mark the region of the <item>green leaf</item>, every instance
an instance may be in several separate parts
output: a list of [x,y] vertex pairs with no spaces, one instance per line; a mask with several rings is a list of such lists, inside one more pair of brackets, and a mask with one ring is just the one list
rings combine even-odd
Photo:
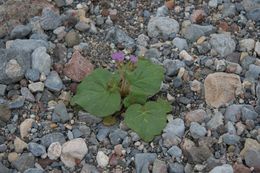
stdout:
[[[142,59],[140,59],[135,70],[126,72],[126,79],[130,85],[130,92],[129,96],[125,98],[127,100],[125,101],[124,102],[125,106],[130,106],[128,105],[134,104],[133,100],[134,100],[138,101],[134,103],[144,103],[143,102],[143,100],[145,100],[150,96],[152,96],[157,93],[160,89],[161,83],[163,79],[164,75],[164,69],[162,66],[155,64],[148,60]],[[144,97],[145,98],[140,98],[140,97]]]
[[76,95],[72,98],[72,103],[70,104],[76,104],[80,106],[87,111],[92,114],[99,117],[105,117],[111,115],[117,111],[119,111],[121,107],[121,98],[118,85],[120,81],[120,80],[119,76],[108,71],[104,69],[96,69],[79,84]]
[[147,98],[147,96],[145,95],[134,93],[133,92],[129,94],[123,101],[124,106],[127,107],[128,107],[133,104],[138,104],[136,103],[140,104],[144,104],[146,102]]
[[148,102],[143,106],[139,104],[135,104],[130,106],[127,110],[125,114],[125,120],[124,120],[127,126],[136,132],[144,141],[149,142],[155,137],[153,136],[159,135],[162,131],[166,125],[167,120],[167,116],[166,113],[170,111],[171,107],[169,103],[164,101],[152,102],[153,101],[149,102]]

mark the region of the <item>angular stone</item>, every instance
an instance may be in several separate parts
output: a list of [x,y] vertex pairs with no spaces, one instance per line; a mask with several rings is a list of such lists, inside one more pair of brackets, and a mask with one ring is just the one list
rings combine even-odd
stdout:
[[64,103],[60,103],[56,105],[54,111],[52,115],[52,121],[55,122],[60,122],[64,123],[68,121],[70,118],[67,111],[66,107]]
[[14,141],[15,152],[20,153],[22,153],[24,149],[26,149],[28,145],[26,144],[28,143],[26,143],[19,138],[17,136]]
[[63,87],[63,83],[58,74],[56,71],[52,71],[52,73],[51,71],[47,77],[46,82],[45,80],[45,85],[49,90],[57,92],[61,90]]
[[35,159],[33,155],[29,153],[23,153],[16,161],[12,162],[12,164],[18,171],[23,172],[29,168],[33,168],[35,163]]
[[143,173],[148,171],[149,172],[148,168],[149,164],[153,163],[157,156],[155,153],[137,153],[139,154],[135,154],[135,161],[136,173]]
[[235,48],[236,48],[236,44],[234,40],[232,39],[230,35],[226,34],[212,34],[210,40],[210,44],[211,44],[213,49],[221,56],[224,57],[234,52]]
[[40,24],[42,28],[42,29],[47,30],[53,30],[60,26],[62,23],[61,17],[52,10],[49,8],[44,8],[42,14]]
[[39,70],[39,72],[44,73],[46,74],[44,75],[48,75],[50,72],[51,64],[51,60],[50,55],[46,53],[47,49],[44,47],[40,47],[36,49],[35,49],[32,54],[32,68],[35,69]]
[[18,25],[12,30],[10,35],[12,39],[18,39],[23,38],[28,35],[31,31],[32,30],[30,26],[26,25],[28,26],[22,25]]
[[209,74],[206,78],[204,83],[205,91],[205,97],[207,104],[213,107],[217,108],[233,101],[237,95],[241,94],[242,92],[242,87],[241,83],[240,78],[238,75],[225,73],[221,72],[215,72],[217,73]]
[[30,53],[34,51],[34,50],[40,47],[44,47],[48,48],[49,46],[48,42],[43,40],[27,39],[17,39],[13,41],[12,41],[9,49],[13,49],[18,51],[22,51],[20,50]]
[[45,147],[49,147],[52,143],[57,142],[59,142],[61,144],[65,143],[65,141],[66,141],[64,136],[63,134],[58,132],[53,132],[55,133],[51,133],[46,135],[41,138],[41,144],[45,146]]
[[44,83],[40,82],[35,82],[37,83],[32,83],[28,85],[28,87],[33,93],[38,92],[42,92],[44,89]]
[[29,133],[28,132],[28,130],[32,127],[32,123],[35,121],[32,119],[25,119],[20,125],[20,135],[23,140]]
[[51,144],[48,149],[48,155],[49,159],[53,160],[57,160],[60,156],[62,151],[62,147],[60,143],[59,142],[55,142]]
[[85,76],[89,75],[93,70],[94,69],[94,65],[88,60],[81,55],[80,52],[76,51],[75,51],[72,56],[71,60],[66,64],[64,69],[63,71],[66,76],[77,82],[79,82],[83,80]]

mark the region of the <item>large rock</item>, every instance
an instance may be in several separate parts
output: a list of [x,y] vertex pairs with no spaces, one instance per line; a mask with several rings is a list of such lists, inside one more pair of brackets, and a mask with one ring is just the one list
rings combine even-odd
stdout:
[[11,49],[0,49],[0,61],[1,59],[0,68],[0,83],[4,84],[8,84],[16,82],[22,79],[27,69],[30,68],[31,64],[31,57],[29,53],[21,50]]
[[185,38],[191,42],[192,42],[196,41],[199,37],[204,36],[210,35],[211,34],[215,32],[216,30],[217,29],[213,26],[211,25],[201,26],[203,25],[192,24],[188,25],[183,31],[183,34]]
[[162,35],[170,36],[179,32],[179,28],[180,28],[179,24],[176,20],[166,17],[155,17],[151,18],[148,24],[148,28],[147,26],[148,31],[148,35],[153,38]]
[[221,72],[215,72],[217,73],[210,74],[206,77],[204,85],[205,89],[205,97],[207,104],[213,107],[218,108],[234,100],[236,96],[237,95],[242,93],[242,87],[241,83],[240,78],[238,75],[225,73]]
[[80,160],[80,161],[84,158],[88,151],[87,145],[86,144],[84,140],[85,139],[80,138],[76,138],[63,144],[62,147],[61,161],[68,167],[74,167],[76,164],[75,160]]
[[44,47],[48,48],[49,46],[48,42],[43,40],[29,39],[17,39],[13,41],[10,44],[10,48],[13,49],[19,50],[23,50],[30,53],[34,51],[36,48],[40,47]]
[[75,81],[79,82],[84,79],[84,77],[88,75],[93,71],[94,67],[92,63],[81,55],[80,52],[76,51],[75,51],[72,56],[71,60],[66,64],[64,69],[63,71],[65,75]]
[[210,43],[212,47],[220,56],[224,57],[234,52],[235,48],[236,48],[236,44],[234,40],[232,39],[230,35],[226,34],[212,34],[211,36]]

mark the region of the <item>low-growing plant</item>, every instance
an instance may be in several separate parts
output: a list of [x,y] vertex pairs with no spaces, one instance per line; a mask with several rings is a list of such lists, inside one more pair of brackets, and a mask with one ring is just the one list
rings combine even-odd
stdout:
[[132,55],[128,61],[126,61],[123,52],[117,52],[112,55],[112,57],[115,61],[117,69],[115,71],[111,72],[105,69],[99,68],[95,70],[82,81],[78,86],[76,95],[71,100],[72,105],[76,104],[82,107],[83,109],[96,116],[111,120],[117,115],[123,115],[125,124],[139,135],[144,141],[148,142],[152,140],[154,136],[159,135],[165,126],[167,121],[167,112],[171,112],[171,107],[169,103],[161,99],[154,101],[147,101],[150,97],[154,95],[159,91],[164,75],[164,69],[162,66],[155,64],[148,60],[143,58],[138,58]]

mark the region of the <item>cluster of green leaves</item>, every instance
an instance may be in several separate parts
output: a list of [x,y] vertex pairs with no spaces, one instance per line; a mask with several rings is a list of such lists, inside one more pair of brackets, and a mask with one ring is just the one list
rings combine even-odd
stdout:
[[[90,113],[96,116],[104,118],[114,115],[119,112],[126,109],[124,116],[124,120],[127,126],[136,132],[143,140],[148,142],[152,140],[155,135],[159,135],[165,126],[167,121],[166,116],[167,112],[171,111],[171,107],[169,103],[163,100],[153,101],[148,101],[147,103],[148,98],[156,94],[160,89],[164,74],[164,68],[145,59],[139,59],[136,64],[129,64],[124,66],[115,72],[111,72],[105,69],[96,69],[79,84],[76,95],[72,98],[71,102],[73,105],[77,104]],[[130,66],[135,68],[127,68]]]

